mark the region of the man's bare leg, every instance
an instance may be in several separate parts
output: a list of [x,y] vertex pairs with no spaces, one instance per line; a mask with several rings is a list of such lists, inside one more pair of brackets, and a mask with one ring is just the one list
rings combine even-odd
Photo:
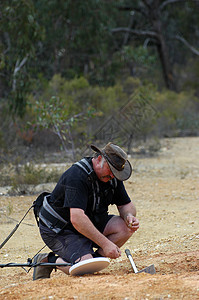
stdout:
[[[61,270],[63,272],[68,275],[69,275],[69,270],[71,266],[67,266],[61,267],[63,266],[57,266],[57,269]],[[76,260],[76,262],[81,261],[92,258],[94,257],[90,254],[88,254],[83,256],[82,256],[80,260],[78,260],[80,259]],[[56,263],[66,263],[63,259],[59,257],[58,259],[57,257]]]
[[[115,216],[110,219],[105,228],[103,234],[110,240],[120,248],[121,246],[125,244],[127,240],[131,237],[133,233],[126,225],[126,224],[123,219],[119,216]],[[103,256],[103,250],[100,248],[99,247],[98,253]]]

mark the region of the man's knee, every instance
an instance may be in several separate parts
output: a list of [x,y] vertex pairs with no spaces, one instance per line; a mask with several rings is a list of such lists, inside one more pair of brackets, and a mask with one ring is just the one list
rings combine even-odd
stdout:
[[121,224],[120,230],[122,235],[126,237],[126,238],[130,238],[131,237],[133,233],[131,229],[130,231],[130,229],[126,224],[124,220],[123,219],[123,224]]
[[127,238],[130,238],[132,234],[132,232],[127,226],[124,220],[119,216],[114,216],[108,223],[104,230],[103,234],[107,236],[112,234],[117,233]]

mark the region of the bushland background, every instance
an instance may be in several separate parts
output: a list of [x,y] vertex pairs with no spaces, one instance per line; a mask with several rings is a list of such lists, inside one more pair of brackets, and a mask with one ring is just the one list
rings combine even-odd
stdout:
[[16,165],[23,164],[29,161],[34,162],[38,159],[44,160],[48,153],[62,151],[62,155],[54,156],[55,161],[68,158],[73,161],[81,156],[91,141],[101,144],[111,140],[126,148],[130,155],[138,145],[151,139],[147,151],[158,150],[160,137],[197,136],[199,127],[198,113],[199,107],[199,32],[199,4],[197,0],[183,1],[176,0],[114,1],[75,1],[5,0],[0,5],[0,145],[1,163],[12,161]]
[[[140,216],[143,230],[137,238],[135,247],[134,240],[128,246],[136,257],[139,269],[154,261],[158,272],[157,278],[135,277],[128,268],[128,263],[123,256],[120,264],[116,264],[97,278],[90,276],[78,279],[65,277],[51,278],[53,288],[60,282],[74,288],[70,290],[59,287],[59,293],[54,289],[49,289],[49,280],[43,294],[35,295],[35,291],[41,292],[41,287],[45,287],[44,283],[33,283],[28,297],[25,283],[32,281],[19,271],[1,270],[1,299],[21,298],[28,299],[47,297],[92,299],[93,295],[95,299],[121,299],[120,293],[130,299],[162,299],[166,298],[181,299],[195,299],[198,294],[198,239],[197,224],[198,204],[198,154],[199,106],[199,1],[195,0],[144,0],[140,1],[56,0],[5,0],[0,2],[0,160],[1,242],[5,238],[38,194],[45,189],[51,190],[61,174],[71,163],[85,155],[90,155],[89,144],[93,142],[100,146],[110,141],[117,143],[126,150],[134,167],[134,176],[127,186],[128,191],[143,211]],[[27,256],[32,256],[41,244],[36,227],[27,227],[1,250],[1,254],[4,262],[23,260]],[[26,244],[23,239],[31,231],[35,238],[28,239]],[[84,290],[85,282],[93,287],[93,294],[88,289]],[[150,209],[158,206],[156,212]],[[132,287],[134,280],[138,285]],[[125,289],[121,290],[121,281]],[[21,233],[22,240],[17,239]],[[153,229],[154,224],[160,227]]]

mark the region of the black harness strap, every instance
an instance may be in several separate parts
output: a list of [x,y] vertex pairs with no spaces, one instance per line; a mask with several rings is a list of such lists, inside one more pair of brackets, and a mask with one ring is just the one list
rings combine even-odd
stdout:
[[58,233],[69,223],[61,217],[52,207],[48,202],[47,198],[51,196],[49,195],[48,195],[44,197],[43,205],[41,209],[40,208],[39,217],[40,219],[45,225],[56,233]]
[[[99,185],[98,181],[94,177],[94,171],[91,166],[85,158],[84,158],[77,162],[73,165],[76,165],[83,169],[88,175],[88,176],[91,180],[93,193],[94,202],[93,203],[93,207],[92,211],[98,211],[100,203],[100,192]],[[116,178],[112,178],[114,179],[110,180],[110,183],[112,187],[112,191],[114,194],[114,190],[117,186],[117,182]]]
[[116,178],[112,178],[114,179],[110,180],[110,183],[112,187],[112,191],[114,194],[114,190],[117,186],[117,182]]
[[99,206],[100,201],[99,186],[98,182],[94,178],[94,171],[91,166],[85,158],[84,158],[77,162],[73,165],[77,165],[78,166],[85,171],[88,175],[88,176],[91,180],[92,187],[93,193],[93,197],[94,199],[92,211],[95,211]]
[[38,227],[39,225],[39,220],[41,220],[48,228],[52,230],[56,233],[58,233],[69,223],[61,217],[52,207],[48,202],[48,198],[52,195],[51,194],[47,192],[43,192],[43,193],[39,195],[37,199],[33,202],[34,213],[37,223]]

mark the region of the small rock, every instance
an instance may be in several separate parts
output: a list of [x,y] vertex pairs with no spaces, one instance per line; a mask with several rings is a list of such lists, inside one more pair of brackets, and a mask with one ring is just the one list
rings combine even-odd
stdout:
[[192,221],[189,221],[188,225],[189,224],[194,224],[196,222]]

